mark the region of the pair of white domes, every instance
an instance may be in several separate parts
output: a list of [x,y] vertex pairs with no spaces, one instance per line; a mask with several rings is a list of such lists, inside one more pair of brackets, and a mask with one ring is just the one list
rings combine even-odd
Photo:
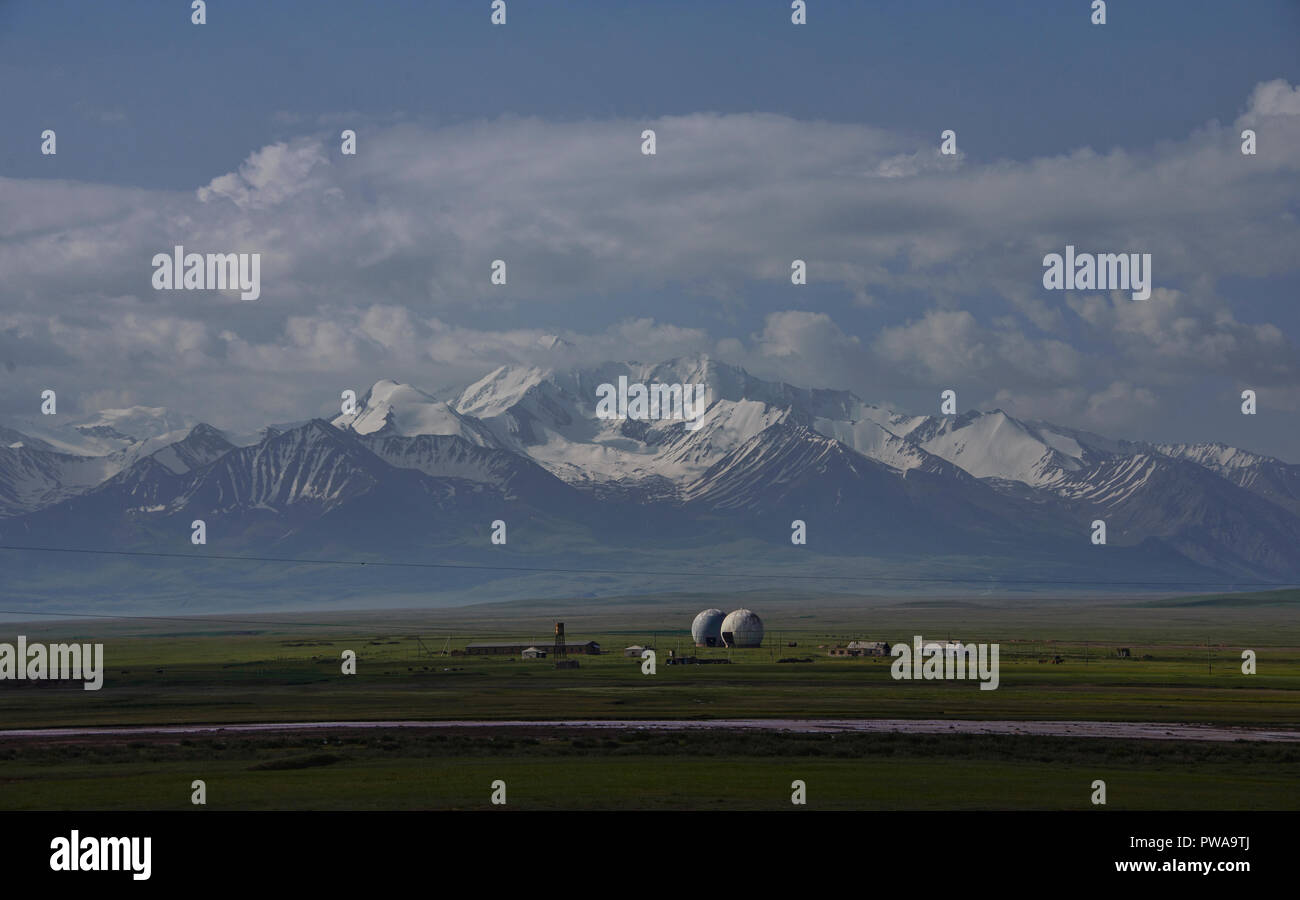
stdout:
[[759,616],[749,609],[743,608],[725,614],[719,609],[713,608],[702,611],[695,617],[691,628],[692,638],[697,645],[710,646],[756,647],[761,645],[764,634],[764,626]]

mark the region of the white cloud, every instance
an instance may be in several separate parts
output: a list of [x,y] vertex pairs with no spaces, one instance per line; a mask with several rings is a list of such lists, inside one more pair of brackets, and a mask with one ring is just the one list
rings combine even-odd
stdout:
[[1118,352],[1127,370],[1152,380],[1175,381],[1188,375],[1213,373],[1265,384],[1296,384],[1300,371],[1294,345],[1277,326],[1269,323],[1250,324],[1239,321],[1222,300],[1197,290],[1183,291],[1157,288],[1148,300],[1134,302],[1120,291],[1111,294],[1070,297],[1068,303],[1086,324]]
[[[213,179],[208,185],[197,190],[198,201],[206,203],[221,198],[228,199],[241,209],[249,210],[264,209],[281,203],[308,188],[312,183],[312,171],[317,165],[328,164],[324,149],[311,139],[300,139],[292,144],[278,143],[266,146],[251,154],[236,173],[229,173]],[[329,183],[329,177],[324,177],[315,183],[318,187]]]
[[882,330],[873,346],[874,355],[921,380],[928,379],[934,382],[974,382],[985,386],[1033,383],[1057,385],[1078,381],[1083,374],[1084,357],[1068,344],[1056,339],[1034,339],[1008,327],[987,327],[980,324],[970,312],[935,310],[903,326]]
[[1250,97],[1247,116],[1300,116],[1300,86],[1293,86],[1281,78],[1256,85]]
[[1160,411],[1161,403],[1153,391],[1121,381],[1114,381],[1095,391],[1077,387],[1064,387],[1033,389],[1002,389],[995,394],[990,404],[1022,419],[1038,419],[1056,422],[1066,421],[1085,429],[1094,429],[1105,434],[1119,433],[1126,437],[1137,437],[1133,432]]

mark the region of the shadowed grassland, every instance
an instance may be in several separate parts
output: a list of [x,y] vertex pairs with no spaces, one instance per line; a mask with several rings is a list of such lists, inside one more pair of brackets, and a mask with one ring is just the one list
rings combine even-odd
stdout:
[[206,781],[207,809],[489,809],[492,781],[506,781],[508,809],[790,809],[791,781],[806,782],[809,809],[1090,809],[1091,782],[1098,777],[1108,782],[1108,809],[1300,809],[1300,746],[957,735],[814,735],[719,732],[709,734],[538,730],[530,733],[439,733],[386,730],[361,732],[342,729],[328,733],[108,742],[101,739],[16,743],[0,748],[0,809],[190,809],[191,781]]

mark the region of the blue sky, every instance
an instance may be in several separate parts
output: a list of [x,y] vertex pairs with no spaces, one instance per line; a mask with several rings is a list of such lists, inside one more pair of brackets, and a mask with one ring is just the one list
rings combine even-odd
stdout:
[[0,3],[0,56],[8,127],[0,136],[0,166],[11,176],[44,176],[43,160],[30,153],[31,134],[57,120],[69,139],[58,160],[63,177],[185,190],[235,167],[251,150],[293,133],[276,114],[307,116],[352,111],[456,122],[508,114],[574,119],[756,111],[865,124],[926,136],[953,127],[973,160],[1024,159],[1078,148],[1140,147],[1183,136],[1209,119],[1232,120],[1255,83],[1275,78],[1300,81],[1300,4],[1290,0],[1113,1],[1106,27],[1089,27],[1087,0],[971,3],[922,0],[812,0],[809,24],[802,31],[788,24],[788,5],[777,0],[513,2],[506,28],[488,28],[485,0],[268,3],[261,0],[214,0],[203,29],[189,25],[188,2],[148,0],[94,3],[81,0]]
[[[536,337],[559,333],[580,349],[574,359],[708,352],[793,383],[852,388],[871,401],[929,413],[940,388],[957,387],[962,407],[994,407],[1128,438],[1230,441],[1300,462],[1296,224],[1299,201],[1293,86],[1300,83],[1300,2],[1111,2],[1106,26],[1090,26],[1087,0],[1018,3],[809,1],[809,25],[791,26],[788,2],[510,2],[507,27],[488,25],[488,2],[209,2],[207,26],[191,26],[188,2],[9,2],[0,2],[0,214],[0,257],[8,274],[0,300],[0,416],[26,413],[32,391],[57,377],[77,406],[168,405],[234,428],[326,411],[341,387],[392,376],[430,387],[458,382],[501,363],[550,363],[531,349]],[[264,252],[268,287],[257,305],[150,293],[148,257],[176,241]],[[1094,249],[1153,251],[1158,294],[1146,308],[1041,291],[1041,257],[1069,242]],[[1237,127],[1262,121],[1260,156],[1234,156]],[[503,255],[512,265],[509,292],[486,290],[485,265]],[[1265,413],[1246,421],[1232,401],[1243,386],[1260,389]],[[793,292],[782,273],[794,256],[810,259],[811,284]],[[647,122],[660,129],[660,155],[648,161],[634,151]],[[958,132],[959,163],[934,158],[940,130]],[[359,129],[359,157],[338,156],[340,128]],[[40,156],[38,134],[49,126],[58,131],[58,156]]]

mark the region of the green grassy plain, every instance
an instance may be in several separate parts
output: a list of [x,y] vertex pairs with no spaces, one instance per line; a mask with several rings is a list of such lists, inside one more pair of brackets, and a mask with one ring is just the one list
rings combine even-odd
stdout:
[[[1300,717],[1300,594],[1059,602],[940,598],[893,603],[875,598],[689,597],[499,604],[445,610],[4,624],[0,640],[103,642],[106,684],[98,693],[60,682],[0,682],[0,728],[370,720],[503,720],[779,718],[911,718],[1150,721],[1297,727]],[[571,732],[522,735],[514,728],[453,735],[392,730],[304,734],[0,740],[0,809],[189,809],[189,781],[204,778],[212,809],[453,809],[486,807],[493,779],[508,782],[509,808],[788,809],[791,780],[807,781],[811,807],[853,809],[1057,809],[1085,807],[1093,778],[1108,781],[1110,809],[1300,809],[1300,749],[1295,746],[1012,736]],[[968,682],[894,682],[888,659],[831,659],[825,648],[854,639],[909,641],[913,635],[1001,644],[1001,685],[993,692]],[[769,638],[759,651],[695,651],[686,631],[696,611],[707,606],[749,606],[765,617]],[[441,654],[474,641],[525,639],[545,646],[555,620],[565,620],[570,642],[595,639],[611,654],[579,657],[579,670],[556,671],[552,661]],[[620,651],[634,642],[658,648],[658,671],[650,676]],[[668,650],[732,659],[729,666],[666,666]],[[1241,650],[1255,650],[1259,674],[1241,672]],[[343,650],[357,652],[357,675],[340,673]]]
[[[1300,601],[1150,606],[1090,603],[805,605],[771,598],[702,598],[683,601],[556,605],[540,616],[529,604],[505,604],[444,611],[224,618],[9,625],[2,632],[44,641],[97,641],[105,644],[105,685],[95,693],[61,682],[0,682],[0,728],[376,719],[851,717],[1152,721],[1264,725],[1300,725]],[[998,690],[980,691],[976,682],[894,681],[888,659],[832,659],[823,648],[855,638],[909,641],[914,636],[1000,643],[1001,681]],[[756,607],[767,620],[768,638],[762,650],[695,651],[686,630],[696,610],[707,604]],[[557,671],[550,660],[441,655],[474,640],[529,640],[545,646],[556,618],[564,619],[571,641],[595,639],[611,654],[580,658],[579,671]],[[732,659],[730,666],[665,666],[668,650]],[[634,643],[657,647],[657,675],[641,675],[640,661],[623,657],[621,648]],[[349,648],[357,654],[357,675],[343,676],[340,656]],[[1257,652],[1257,675],[1241,672],[1242,649]],[[1118,647],[1130,647],[1132,659],[1117,658]],[[801,663],[779,663],[780,658],[812,659]]]

